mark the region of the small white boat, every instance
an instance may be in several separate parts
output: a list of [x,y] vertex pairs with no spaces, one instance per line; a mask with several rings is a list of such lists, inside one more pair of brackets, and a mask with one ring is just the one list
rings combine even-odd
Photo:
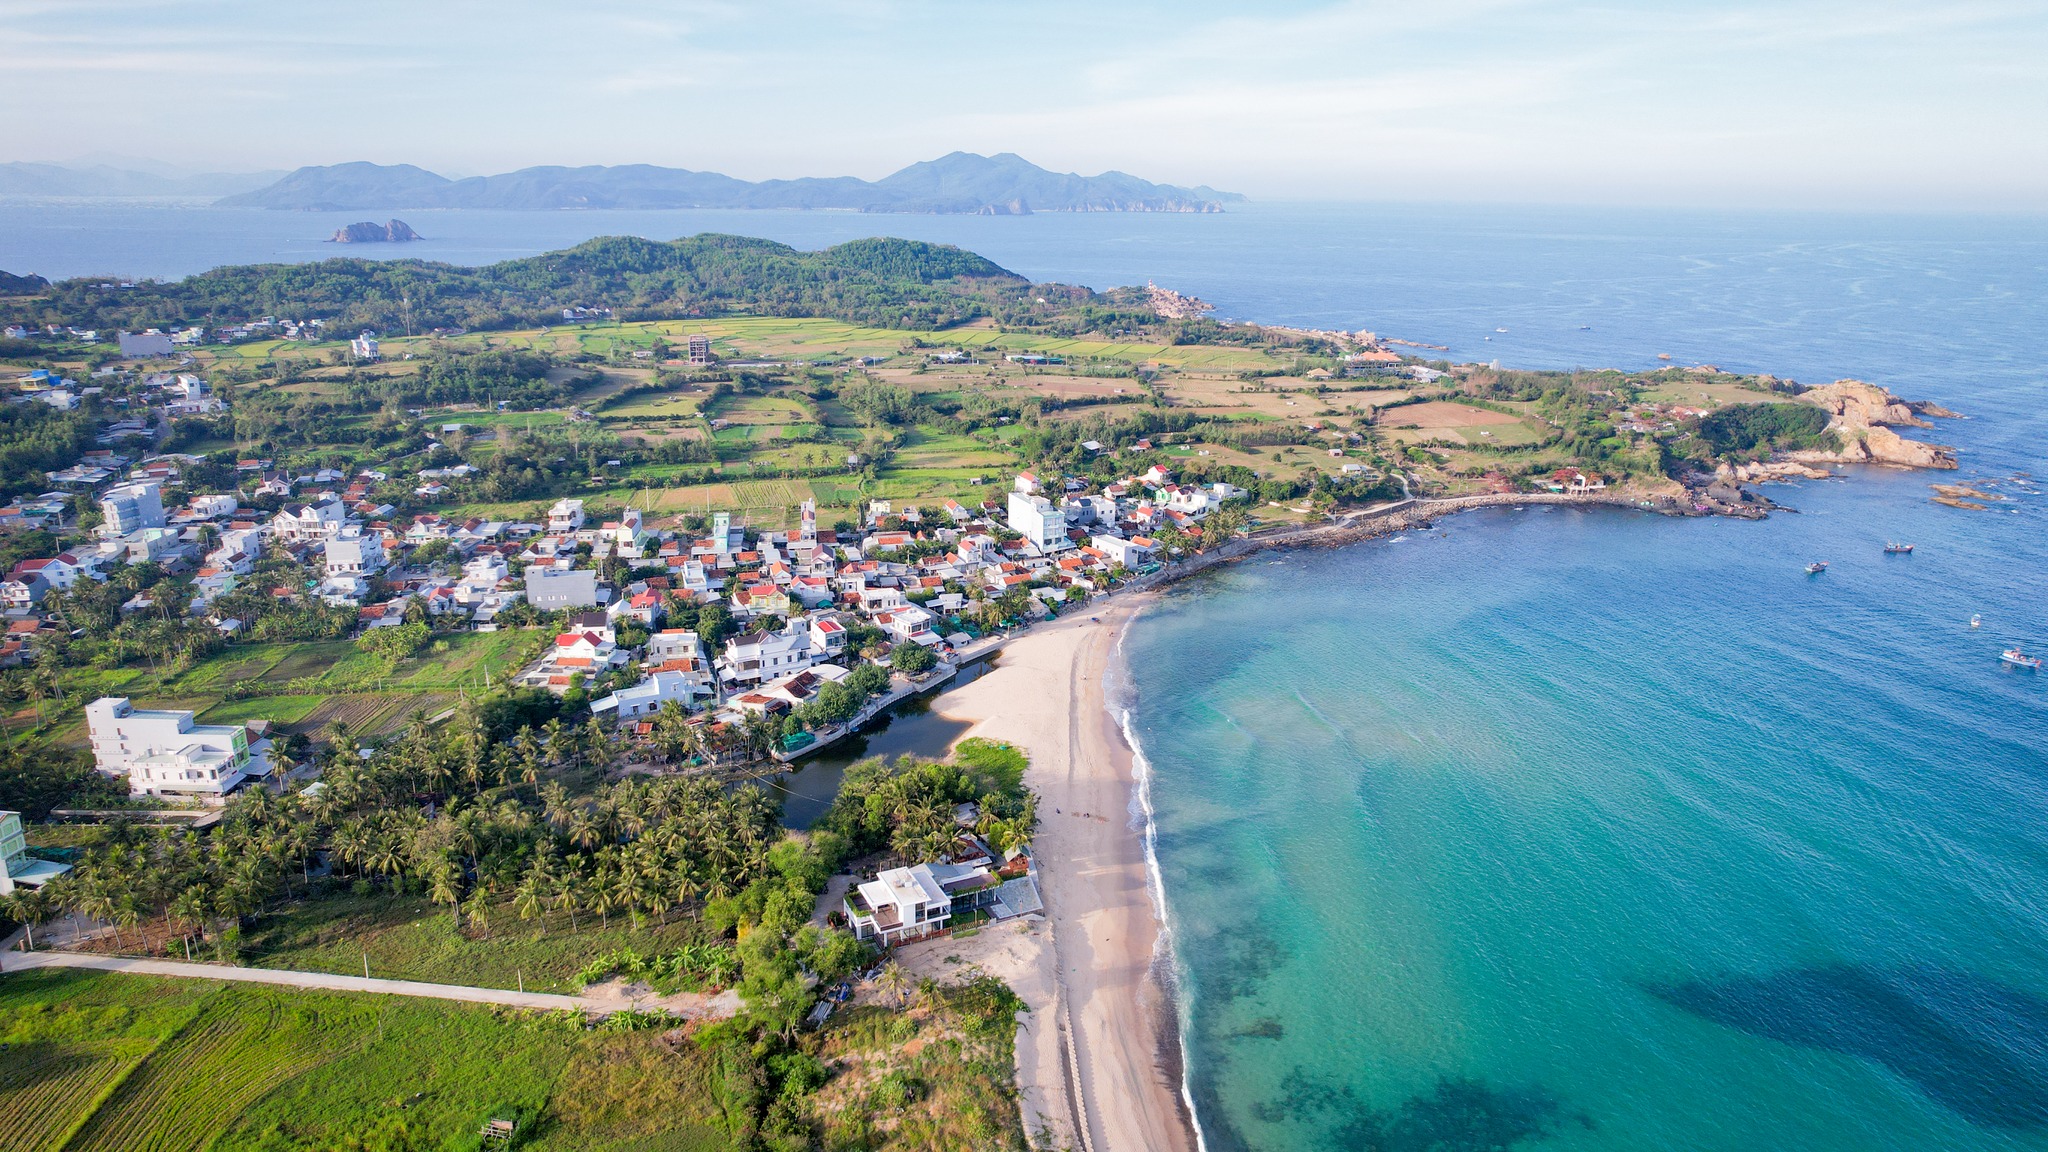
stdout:
[[1981,627],[1981,615],[1973,614],[1969,621],[1971,629],[1977,629]]
[[1826,571],[1828,567],[1828,563],[1823,561],[1816,561],[1808,564],[1805,568],[1806,573],[1810,575],[1817,575]]
[[2001,659],[2004,663],[2027,670],[2039,670],[2042,665],[2042,658],[2027,656],[2016,646],[2001,653]]

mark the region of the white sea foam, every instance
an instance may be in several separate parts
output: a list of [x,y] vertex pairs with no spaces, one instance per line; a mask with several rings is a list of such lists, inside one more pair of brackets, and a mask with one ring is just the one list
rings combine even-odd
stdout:
[[1189,1038],[1192,1021],[1192,999],[1172,945],[1173,928],[1157,853],[1157,826],[1151,796],[1152,768],[1134,727],[1135,685],[1124,664],[1124,642],[1131,625],[1140,613],[1134,612],[1118,631],[1112,658],[1104,672],[1103,705],[1117,723],[1132,755],[1135,786],[1128,813],[1129,825],[1142,834],[1149,891],[1160,928],[1151,963],[1152,970],[1162,977],[1174,1004],[1182,1073],[1180,1091],[1194,1134],[1197,1152],[1206,1150],[1206,1142],[1192,1093]]

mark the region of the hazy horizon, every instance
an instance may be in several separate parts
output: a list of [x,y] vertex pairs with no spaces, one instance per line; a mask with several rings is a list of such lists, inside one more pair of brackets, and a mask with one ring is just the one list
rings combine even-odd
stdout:
[[849,175],[870,179],[952,151],[1014,152],[1048,169],[1092,175],[1110,169],[1177,186],[1207,185],[1264,200],[1475,202],[1826,209],[2027,211],[2048,203],[2048,15],[2038,3],[1683,3],[1640,12],[1549,0],[1454,0],[1419,13],[1391,3],[1289,2],[1255,18],[1216,3],[1052,4],[1027,10],[947,10],[913,0],[832,0],[759,8],[720,2],[605,4],[571,14],[526,0],[405,7],[379,0],[349,14],[232,0],[197,8],[152,0],[0,0],[0,61],[36,93],[37,116],[14,118],[3,159],[60,163],[84,155],[149,156],[190,171],[239,172],[367,160],[465,177],[531,166],[644,163],[757,179]]

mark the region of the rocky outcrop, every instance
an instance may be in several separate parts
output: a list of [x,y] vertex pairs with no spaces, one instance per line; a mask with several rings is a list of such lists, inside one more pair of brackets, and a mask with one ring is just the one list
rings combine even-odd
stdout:
[[410,242],[423,239],[404,221],[393,219],[383,226],[369,221],[355,223],[337,230],[328,242],[343,243]]
[[1732,484],[1831,478],[1833,474],[1825,469],[1791,461],[1772,461],[1755,463],[1721,463],[1716,470],[1715,479]]
[[1958,467],[1953,448],[1905,438],[1892,430],[1894,426],[1932,428],[1922,416],[1955,417],[1953,413],[1936,405],[1908,403],[1877,386],[1862,381],[1844,380],[1803,391],[1797,399],[1824,408],[1831,416],[1828,428],[1837,434],[1842,446],[1837,452],[1803,451],[1783,453],[1781,460],[1803,463],[1871,463],[1913,468],[1952,469]]

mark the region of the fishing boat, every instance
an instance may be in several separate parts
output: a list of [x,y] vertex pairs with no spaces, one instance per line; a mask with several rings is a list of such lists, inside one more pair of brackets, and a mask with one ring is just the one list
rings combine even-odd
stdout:
[[1970,620],[1970,628],[1977,629],[1981,627],[1981,616],[1974,613]]
[[1886,554],[1912,554],[1915,545],[1908,543],[1887,542],[1884,549]]
[[2002,662],[2017,667],[2029,670],[2039,670],[2042,664],[2042,658],[2027,656],[2017,647],[2005,650],[2001,655]]
[[1820,574],[1827,570],[1828,566],[1828,562],[1816,561],[1808,564],[1805,568],[1806,573],[1810,575],[1815,575]]

